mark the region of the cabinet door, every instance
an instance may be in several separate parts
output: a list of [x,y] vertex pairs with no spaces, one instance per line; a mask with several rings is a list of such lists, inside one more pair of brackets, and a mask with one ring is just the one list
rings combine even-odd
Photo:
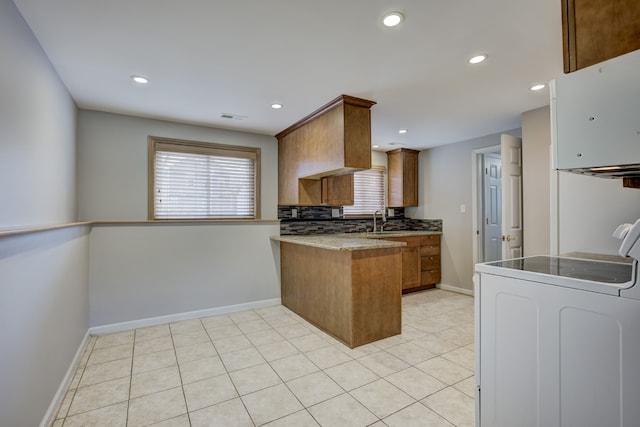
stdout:
[[322,204],[333,206],[354,205],[354,187],[353,174],[344,174],[346,175],[333,176],[322,178]]
[[420,263],[421,261],[419,249],[418,247],[403,247],[401,251],[402,255],[402,290],[414,288],[420,286],[420,282],[421,278],[420,273]]
[[392,207],[397,207],[418,206],[418,151],[405,149],[400,149],[387,152],[388,166],[388,205]]
[[640,3],[636,0],[562,0],[563,14],[563,37],[564,69],[565,73],[572,72],[640,48]]

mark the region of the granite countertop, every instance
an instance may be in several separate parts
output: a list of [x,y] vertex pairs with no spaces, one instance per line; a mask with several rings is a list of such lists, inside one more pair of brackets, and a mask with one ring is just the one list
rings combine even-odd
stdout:
[[441,232],[425,231],[389,231],[380,233],[356,233],[334,234],[312,235],[288,235],[272,236],[271,240],[298,244],[332,250],[345,251],[363,250],[385,248],[389,248],[406,246],[405,242],[383,240],[388,237],[401,237],[431,235],[438,235],[442,234]]

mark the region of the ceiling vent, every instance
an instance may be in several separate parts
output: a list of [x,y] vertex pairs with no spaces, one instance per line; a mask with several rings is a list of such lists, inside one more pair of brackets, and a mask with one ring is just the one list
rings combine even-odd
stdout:
[[389,145],[394,146],[405,146],[405,144],[400,142],[390,142]]
[[220,117],[226,119],[232,119],[239,120],[243,120],[247,118],[247,116],[238,115],[236,114],[226,113],[222,113]]

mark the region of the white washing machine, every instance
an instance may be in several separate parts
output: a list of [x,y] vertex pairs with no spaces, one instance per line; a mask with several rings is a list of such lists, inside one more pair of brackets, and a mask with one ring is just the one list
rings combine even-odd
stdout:
[[560,257],[536,256],[478,264],[474,279],[476,302],[476,418],[478,427],[640,427],[640,285],[636,286],[640,253],[640,219],[633,225],[625,224],[616,231],[618,237],[624,238],[619,254],[634,258],[632,263],[609,262]]

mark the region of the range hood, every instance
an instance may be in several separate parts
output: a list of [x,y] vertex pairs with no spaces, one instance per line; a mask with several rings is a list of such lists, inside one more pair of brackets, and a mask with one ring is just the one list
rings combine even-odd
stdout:
[[632,52],[560,77],[550,83],[552,134],[552,160],[554,169],[606,178],[617,178],[640,181],[640,72],[640,49]]
[[604,166],[583,168],[561,169],[570,172],[606,178],[640,178],[640,164],[630,164],[626,165]]

